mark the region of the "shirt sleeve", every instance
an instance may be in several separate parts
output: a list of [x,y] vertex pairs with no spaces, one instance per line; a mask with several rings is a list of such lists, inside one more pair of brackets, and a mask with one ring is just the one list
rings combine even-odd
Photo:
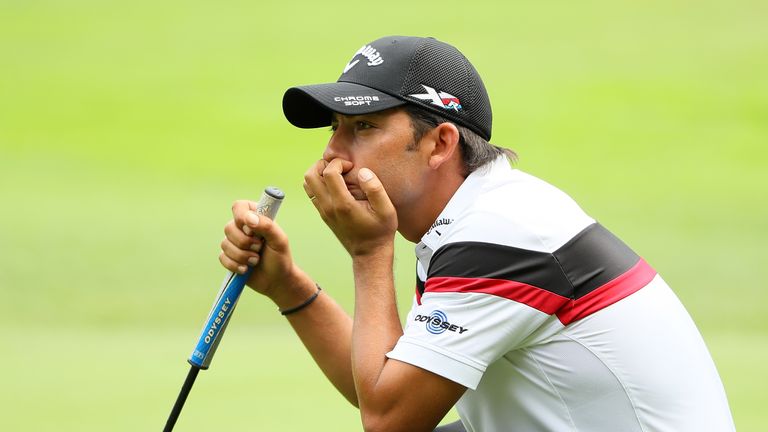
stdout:
[[408,315],[405,331],[393,350],[387,354],[389,358],[409,363],[447,378],[475,390],[487,367],[508,352],[521,347],[541,334],[542,328],[562,328],[554,314],[569,298],[555,291],[567,291],[569,285],[552,254],[478,242],[461,242],[446,245],[436,251],[432,258],[426,279],[424,293]]

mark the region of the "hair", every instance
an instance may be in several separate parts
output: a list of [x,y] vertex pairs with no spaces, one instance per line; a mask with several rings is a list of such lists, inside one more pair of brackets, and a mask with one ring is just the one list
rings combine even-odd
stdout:
[[406,104],[403,109],[410,117],[413,133],[414,142],[407,150],[415,150],[422,137],[428,132],[443,123],[450,123],[456,126],[459,132],[459,148],[465,170],[464,176],[467,176],[478,168],[494,160],[503,155],[513,162],[517,160],[517,155],[513,150],[491,144],[472,130],[438,114],[429,111],[413,104]]

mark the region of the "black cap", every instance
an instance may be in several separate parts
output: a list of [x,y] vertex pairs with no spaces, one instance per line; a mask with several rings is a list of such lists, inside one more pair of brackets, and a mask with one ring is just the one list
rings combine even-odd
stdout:
[[337,82],[332,83],[293,87],[287,90],[283,98],[283,110],[286,117],[293,125],[303,128],[323,127],[331,124],[331,112],[347,115],[356,115],[376,112],[410,103],[434,112],[474,131],[486,140],[490,140],[492,127],[492,114],[490,102],[484,85],[478,73],[468,60],[454,47],[432,38],[388,36],[376,40],[360,48],[345,66]]

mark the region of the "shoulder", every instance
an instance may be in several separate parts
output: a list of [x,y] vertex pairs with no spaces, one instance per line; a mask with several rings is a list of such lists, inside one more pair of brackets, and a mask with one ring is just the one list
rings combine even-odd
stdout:
[[595,221],[584,212],[573,199],[559,189],[542,180],[518,170],[511,170],[502,180],[496,181],[479,191],[452,222],[451,228],[441,240],[441,245],[457,242],[475,242],[490,243],[541,252],[553,252]]

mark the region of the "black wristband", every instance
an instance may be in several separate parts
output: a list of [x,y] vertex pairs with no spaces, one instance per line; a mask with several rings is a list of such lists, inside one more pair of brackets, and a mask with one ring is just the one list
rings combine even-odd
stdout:
[[317,290],[314,294],[301,304],[295,307],[284,310],[279,310],[280,313],[285,316],[296,312],[308,306],[315,301],[322,290],[322,289],[316,282]]

